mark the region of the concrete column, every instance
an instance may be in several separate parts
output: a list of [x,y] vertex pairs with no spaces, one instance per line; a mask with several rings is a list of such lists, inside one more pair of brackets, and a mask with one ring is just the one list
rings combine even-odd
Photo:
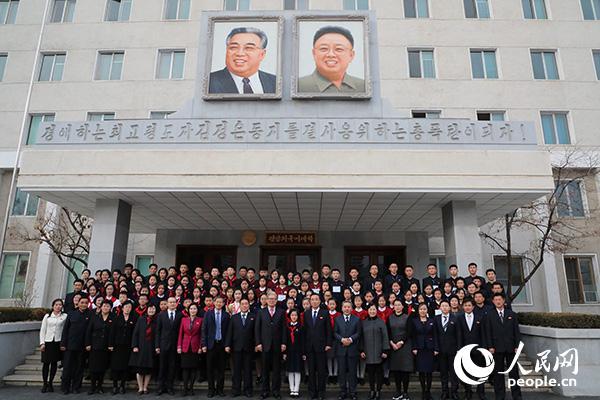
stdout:
[[92,271],[102,268],[114,269],[123,267],[126,262],[128,238],[131,214],[131,205],[119,199],[98,199],[95,204],[94,219],[90,247],[90,252],[88,264]]
[[425,268],[429,261],[430,256],[429,249],[429,237],[428,232],[414,231],[405,232],[406,256],[407,264],[412,265],[414,268],[416,277],[422,278],[426,275]]
[[445,257],[447,265],[455,264],[459,266],[459,274],[462,276],[468,276],[467,266],[469,262],[474,262],[481,266],[482,259],[481,242],[477,220],[476,205],[475,201],[451,201],[442,207],[442,214],[444,237]]

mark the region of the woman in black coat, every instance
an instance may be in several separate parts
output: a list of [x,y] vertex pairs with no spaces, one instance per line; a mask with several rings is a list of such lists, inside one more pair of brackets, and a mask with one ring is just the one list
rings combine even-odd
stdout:
[[135,326],[137,314],[132,313],[133,303],[128,300],[122,304],[121,314],[114,319],[111,329],[109,341],[109,349],[111,352],[111,375],[113,383],[113,394],[121,393],[125,393],[125,389],[129,371],[128,365],[131,351],[131,346],[132,336]]
[[110,331],[113,320],[111,316],[112,303],[108,300],[104,300],[101,305],[99,314],[93,315],[87,329],[86,336],[86,349],[89,353],[89,359],[88,364],[91,377],[91,387],[88,394],[100,393],[104,393],[102,387],[104,375],[109,365],[109,360],[110,354],[108,350]]
[[155,364],[155,345],[154,340],[156,329],[156,322],[157,306],[151,303],[146,310],[146,315],[139,318],[135,326],[132,337],[132,353],[130,358],[129,365],[135,368],[139,394],[148,394],[148,387]]
[[431,400],[432,373],[434,369],[434,357],[438,354],[437,341],[435,336],[434,319],[428,317],[428,306],[424,303],[420,303],[418,307],[418,314],[412,320],[412,351],[415,356],[416,362],[416,370],[419,374],[419,378],[422,391],[422,398],[425,400]]
[[304,352],[303,329],[300,323],[299,317],[300,315],[298,309],[292,309],[288,316],[290,320],[287,324],[287,328],[286,332],[287,336],[287,346],[284,358],[286,361],[286,369],[288,374],[288,378],[290,390],[290,397],[295,398],[299,397],[299,388],[301,380],[301,375],[304,369]]

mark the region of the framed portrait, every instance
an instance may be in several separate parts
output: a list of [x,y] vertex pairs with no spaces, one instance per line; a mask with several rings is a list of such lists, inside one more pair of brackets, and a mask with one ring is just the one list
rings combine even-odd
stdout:
[[209,31],[207,53],[206,75],[204,79],[204,100],[246,100],[281,99],[281,49],[283,26],[283,19],[278,16],[250,17],[223,17],[209,17]]
[[292,85],[292,97],[300,98],[367,99],[371,97],[371,83],[369,67],[369,51],[368,40],[369,28],[367,15],[349,15],[336,17],[320,17],[315,16],[297,17],[295,23],[295,44],[296,54],[294,62],[296,68]]

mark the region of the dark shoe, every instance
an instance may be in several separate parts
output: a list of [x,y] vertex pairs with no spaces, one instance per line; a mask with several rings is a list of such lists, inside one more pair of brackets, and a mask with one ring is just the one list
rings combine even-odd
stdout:
[[80,388],[76,388],[74,389],[73,389],[72,393],[76,394],[80,394],[81,390]]
[[352,394],[351,396],[351,400],[357,400],[357,395],[356,394]]
[[274,392],[273,397],[278,400],[279,399],[281,399],[281,395],[279,393],[275,393]]
[[391,385],[390,384],[390,380],[389,377],[385,378],[384,376],[383,383],[387,386]]
[[213,393],[215,392],[208,392],[207,395],[208,398],[213,398],[215,394]]
[[160,396],[166,392],[167,391],[162,390],[164,389],[159,389],[157,393],[158,396]]
[[261,395],[261,399],[263,399],[263,400],[269,397],[269,394],[267,393],[262,393]]
[[104,394],[104,391],[102,387],[99,387],[96,391],[96,393],[103,394]]
[[41,393],[46,393],[48,389],[48,385],[45,383],[44,382],[42,389],[41,388]]
[[168,392],[168,394],[173,396],[174,394],[175,396],[175,391],[173,389],[169,389]]
[[125,385],[121,385],[120,389],[120,393],[123,394],[125,394],[126,393],[126,389]]
[[87,393],[88,395],[92,395],[96,393],[94,392],[96,392],[94,388],[91,388]]
[[375,392],[374,391],[370,391],[369,394],[369,395],[368,399],[370,400],[374,400],[375,396]]
[[115,386],[116,387],[113,387],[112,393],[113,395],[117,395],[119,392],[119,388]]
[[50,392],[54,392],[54,389],[52,384],[50,384],[52,383],[48,384],[48,388],[47,391]]
[[223,390],[219,390],[221,391],[218,391],[218,395],[221,397],[225,397],[226,396]]
[[345,400],[347,398],[347,394],[346,393],[342,393],[338,396],[338,400]]
[[188,391],[189,390],[185,389],[184,390],[182,393],[182,397],[187,397],[188,395]]
[[376,400],[380,400],[380,391],[376,391],[375,394],[375,395],[374,399]]
[[62,391],[63,395],[69,395],[70,393],[70,391],[68,390],[64,390]]

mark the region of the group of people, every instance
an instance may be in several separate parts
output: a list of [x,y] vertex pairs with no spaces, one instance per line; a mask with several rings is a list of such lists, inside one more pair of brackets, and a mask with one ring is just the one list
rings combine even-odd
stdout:
[[[493,269],[487,269],[485,278],[478,275],[478,266],[472,262],[468,267],[469,276],[459,277],[457,265],[449,266],[447,279],[440,278],[435,263],[426,267],[427,276],[421,280],[414,277],[414,268],[407,264],[401,273],[394,262],[385,273],[374,264],[363,278],[357,268],[350,268],[344,281],[341,271],[326,264],[318,270],[286,273],[242,267],[210,268],[196,267],[192,272],[186,264],[166,269],[152,263],[145,277],[129,263],[121,270],[84,271],[66,298],[53,300],[51,311],[43,319],[40,335],[43,369],[43,392],[51,391],[58,364],[62,362],[61,390],[66,394],[80,392],[85,370],[91,381],[90,394],[103,393],[103,378],[109,370],[114,394],[125,393],[127,380],[135,373],[139,394],[147,394],[150,380],[156,377],[160,393],[174,394],[174,380],[179,377],[183,383],[183,395],[193,395],[196,379],[207,380],[209,398],[225,395],[225,369],[232,369],[231,395],[253,397],[256,385],[262,399],[281,396],[282,373],[286,373],[290,397],[299,397],[301,383],[306,382],[310,399],[325,399],[327,383],[338,383],[340,400],[357,398],[357,384],[368,379],[370,400],[379,400],[382,385],[392,377],[396,388],[395,400],[407,400],[410,375],[418,374],[423,399],[430,400],[433,372],[439,370],[443,399],[458,399],[459,381],[453,367],[454,356],[461,347],[472,344],[488,349],[494,356],[495,370],[491,378],[497,400],[505,397],[504,371],[513,359],[520,340],[518,320]],[[485,399],[484,383],[474,389],[480,400]],[[474,388],[464,384],[465,398],[472,399]],[[511,387],[513,399],[521,399],[519,386]],[[483,366],[477,352],[473,352],[473,362]],[[518,368],[512,368],[510,378],[518,378]]]

